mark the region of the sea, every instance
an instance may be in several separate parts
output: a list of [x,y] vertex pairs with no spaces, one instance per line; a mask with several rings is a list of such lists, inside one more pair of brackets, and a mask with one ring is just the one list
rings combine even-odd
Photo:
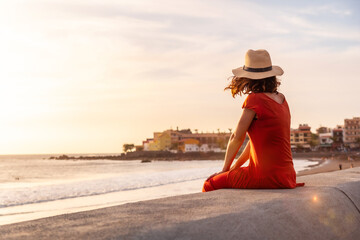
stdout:
[[[163,161],[152,161],[144,164],[139,160],[124,161],[112,160],[59,160],[49,159],[51,155],[0,155],[0,225],[8,224],[63,214],[83,211],[140,201],[201,192],[204,180],[210,175],[221,170],[223,162],[222,160]],[[296,159],[293,164],[297,172],[311,167],[315,162],[304,159]]]

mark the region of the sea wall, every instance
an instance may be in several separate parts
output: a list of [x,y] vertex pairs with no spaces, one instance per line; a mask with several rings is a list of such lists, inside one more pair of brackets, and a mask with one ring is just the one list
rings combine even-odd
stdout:
[[357,239],[360,235],[360,168],[352,168],[347,170],[303,176],[298,178],[298,182],[305,182],[305,186],[294,189],[231,189],[219,190],[207,193],[199,193],[133,203],[90,211],[53,217],[15,224],[0,226],[0,239]]

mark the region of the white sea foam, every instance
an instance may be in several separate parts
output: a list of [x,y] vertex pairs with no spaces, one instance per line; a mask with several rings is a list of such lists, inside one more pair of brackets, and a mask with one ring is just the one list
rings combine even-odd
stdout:
[[[123,192],[125,196],[128,191],[186,182],[203,179],[204,180],[211,174],[220,170],[222,166],[222,161],[177,161],[171,162],[157,161],[143,164],[138,161],[106,161],[102,160],[94,161],[54,161],[44,160],[20,162],[18,161],[0,161],[0,166],[7,171],[11,171],[13,173],[0,177],[3,181],[0,185],[0,208],[3,208],[22,205],[91,196],[119,192]],[[295,160],[294,164],[296,171],[300,171],[313,163],[305,160],[303,161]],[[14,180],[12,176],[20,176],[18,180]],[[200,191],[201,187],[195,186]]]
[[175,170],[169,171],[148,173],[144,173],[114,177],[91,180],[83,180],[58,184],[44,185],[29,187],[18,187],[4,190],[0,192],[0,207],[6,207],[32,203],[57,200],[62,199],[104,194],[119,191],[125,191],[151,187],[188,181],[205,178],[211,174],[219,170],[218,166],[208,168],[199,168]]

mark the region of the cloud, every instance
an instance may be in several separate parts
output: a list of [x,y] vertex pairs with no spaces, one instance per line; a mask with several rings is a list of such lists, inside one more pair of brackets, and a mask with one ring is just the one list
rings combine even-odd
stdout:
[[309,7],[309,6],[298,10],[298,13],[309,15],[332,15],[345,16],[349,16],[353,14],[353,13],[350,9],[342,7],[336,6],[333,4],[331,5],[325,5],[315,6]]

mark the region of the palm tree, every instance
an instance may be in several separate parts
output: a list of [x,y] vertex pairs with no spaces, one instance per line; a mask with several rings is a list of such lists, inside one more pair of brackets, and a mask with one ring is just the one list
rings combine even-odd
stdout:
[[232,128],[228,128],[229,132],[232,133]]

